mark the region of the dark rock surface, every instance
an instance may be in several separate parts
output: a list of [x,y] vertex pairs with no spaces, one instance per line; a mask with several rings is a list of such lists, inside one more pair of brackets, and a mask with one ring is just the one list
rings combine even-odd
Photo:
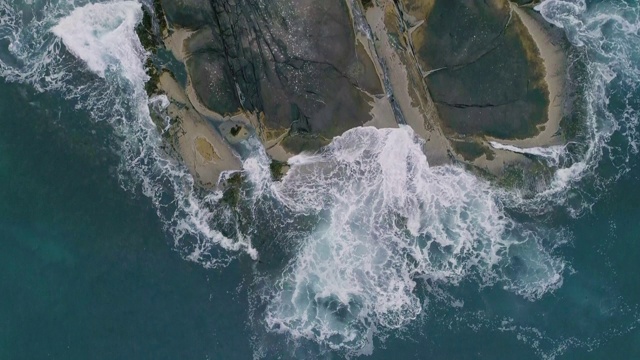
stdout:
[[499,138],[525,138],[538,134],[537,125],[547,122],[548,92],[544,78],[544,68],[533,41],[517,16],[512,14],[508,0],[424,0],[420,1],[404,0],[405,7],[420,20],[425,20],[412,34],[412,40],[418,60],[426,76],[428,88],[446,128],[460,135],[487,135]]
[[241,106],[235,87],[235,79],[228,66],[225,57],[225,50],[218,33],[213,31],[207,25],[191,36],[188,42],[186,51],[191,54],[185,61],[191,75],[192,84],[202,103],[210,109],[215,109],[215,111],[222,114],[233,113],[237,111]]
[[162,2],[170,28],[185,28],[195,32],[185,43],[187,69],[195,95],[205,107],[224,118],[241,117],[233,121],[250,122],[273,157],[283,161],[291,154],[317,149],[345,131],[376,119],[375,126],[409,125],[426,140],[425,150],[431,164],[442,164],[457,159],[471,164],[482,155],[489,162],[497,159],[492,169],[499,169],[505,164],[488,145],[486,136],[502,139],[521,139],[535,136],[548,117],[549,97],[543,62],[533,39],[511,6],[533,6],[538,0],[178,0],[157,0]]
[[511,0],[512,2],[521,6],[534,6],[540,3],[542,1],[540,0]]
[[178,2],[163,0],[168,20],[175,25],[200,31],[189,42],[191,56],[187,63],[197,95],[208,108],[221,114],[229,114],[239,110],[262,113],[260,127],[264,127],[264,134],[290,132],[283,145],[291,152],[317,148],[335,136],[371,120],[371,102],[374,97],[382,97],[384,91],[372,60],[363,48],[357,46],[349,10],[343,0],[272,0],[213,0],[207,1],[183,0]]

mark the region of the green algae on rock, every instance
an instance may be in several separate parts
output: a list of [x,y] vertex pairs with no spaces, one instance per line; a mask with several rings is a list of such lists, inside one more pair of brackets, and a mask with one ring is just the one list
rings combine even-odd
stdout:
[[227,204],[232,207],[236,207],[240,201],[241,195],[242,187],[244,180],[242,173],[236,172],[226,178],[223,182],[223,193],[222,202]]
[[280,181],[286,173],[288,169],[289,165],[285,162],[280,161],[276,160],[272,160],[270,164],[270,170],[272,178],[275,181]]
[[[142,7],[143,13],[142,21],[138,25],[135,30],[143,47],[151,56],[146,59],[145,68],[149,79],[145,85],[145,89],[150,96],[154,94],[158,91],[159,78],[163,70],[154,62],[152,57],[156,54],[159,48],[163,48],[162,34],[166,29],[167,25],[163,10],[159,0],[154,0],[153,9],[150,9],[145,6]],[[154,21],[156,22],[157,26],[154,26]]]
[[[203,41],[192,39],[190,43],[198,42],[198,46],[190,50],[191,56],[188,64],[196,92],[204,104],[218,114],[231,114],[238,110],[264,114],[262,124],[253,124],[260,135],[276,129],[296,128],[288,135],[293,138],[309,133],[330,139],[353,127],[360,126],[371,120],[371,104],[374,97],[383,97],[384,91],[372,60],[367,52],[355,46],[355,34],[349,12],[344,0],[331,0],[322,2],[303,0],[292,7],[286,0],[278,0],[265,4],[254,4],[244,1],[233,2],[213,1],[209,9],[191,1],[183,1],[180,7],[165,3],[166,16],[177,25],[188,27],[202,36]],[[197,14],[189,17],[185,11],[189,8],[198,8]],[[301,141],[289,141],[297,144]]]

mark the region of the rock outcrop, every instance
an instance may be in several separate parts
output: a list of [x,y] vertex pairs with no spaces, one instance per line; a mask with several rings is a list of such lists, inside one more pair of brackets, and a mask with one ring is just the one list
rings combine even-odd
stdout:
[[[409,13],[420,23],[410,35],[416,56],[427,82],[428,88],[447,129],[461,135],[487,135],[498,138],[525,138],[537,134],[537,125],[547,122],[548,91],[544,78],[545,73],[535,45],[519,18],[512,12],[509,2],[501,0],[478,0],[438,1],[432,0],[428,10],[420,12],[410,9]],[[407,8],[416,1],[402,0]]]
[[[535,42],[513,6],[534,4],[531,0],[342,0],[160,0],[170,27],[190,30],[181,47],[188,73],[191,101],[219,120],[229,119],[252,126],[275,159],[286,160],[291,154],[317,149],[349,129],[367,124],[384,128],[407,124],[426,140],[425,149],[430,162],[435,165],[451,161],[465,161],[497,172],[505,162],[525,159],[515,154],[498,159],[485,139],[517,139],[534,137],[548,121],[549,89],[545,80],[545,67]],[[473,162],[482,156],[483,162]]]
[[166,1],[165,10],[170,22],[175,26],[188,27],[197,31],[189,40],[187,46],[188,57],[187,64],[193,86],[201,102],[210,109],[221,114],[232,114],[239,111],[255,113],[259,123],[254,124],[265,142],[277,140],[287,151],[294,153],[317,149],[348,129],[365,124],[372,119],[372,111],[376,102],[384,101],[384,90],[373,61],[363,44],[356,41],[349,9],[343,0],[316,1],[312,0],[234,0],[220,0],[204,1],[184,0],[180,2]]

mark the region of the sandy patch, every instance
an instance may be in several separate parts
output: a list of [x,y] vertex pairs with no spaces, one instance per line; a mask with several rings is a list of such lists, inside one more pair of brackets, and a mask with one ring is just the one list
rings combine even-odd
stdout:
[[212,144],[205,138],[200,136],[196,136],[194,143],[195,148],[197,152],[202,158],[206,162],[212,162],[215,160],[219,160],[220,158],[216,152]]
[[369,104],[373,107],[370,112],[372,119],[364,124],[364,126],[372,126],[378,128],[397,128],[398,126],[391,105],[386,97],[380,98],[374,96],[374,100]]
[[213,111],[207,108],[200,100],[195,90],[192,85],[191,78],[189,74],[186,89],[186,94],[190,102],[196,110],[201,114],[212,119],[220,121],[224,120],[224,117],[220,114]]
[[267,147],[267,152],[270,157],[276,161],[287,162],[289,158],[290,158],[296,155],[294,154],[286,151],[283,146],[279,143],[277,143],[268,148]]
[[174,28],[169,36],[164,39],[165,47],[170,50],[178,61],[183,62],[183,64],[187,57],[185,49],[185,41],[196,32],[186,29],[182,28]]

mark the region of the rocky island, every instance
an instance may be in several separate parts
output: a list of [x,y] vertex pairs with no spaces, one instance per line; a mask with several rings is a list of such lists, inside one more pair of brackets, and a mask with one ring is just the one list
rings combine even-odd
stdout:
[[526,148],[563,144],[568,140],[559,125],[564,114],[564,98],[567,61],[563,51],[564,37],[540,19],[532,7],[536,1],[482,0],[175,0],[156,0],[154,8],[145,9],[145,18],[138,31],[146,48],[169,61],[148,61],[150,77],[148,92],[155,94],[166,94],[170,102],[167,111],[173,121],[162,132],[202,186],[216,186],[221,171],[240,169],[241,163],[231,146],[255,133],[274,161],[282,164],[291,156],[304,151],[315,151],[346,131],[358,126],[393,127],[408,125],[425,140],[424,150],[430,165],[458,162],[489,176],[501,176],[509,165],[525,169],[537,160],[522,151],[510,151],[513,147]]

